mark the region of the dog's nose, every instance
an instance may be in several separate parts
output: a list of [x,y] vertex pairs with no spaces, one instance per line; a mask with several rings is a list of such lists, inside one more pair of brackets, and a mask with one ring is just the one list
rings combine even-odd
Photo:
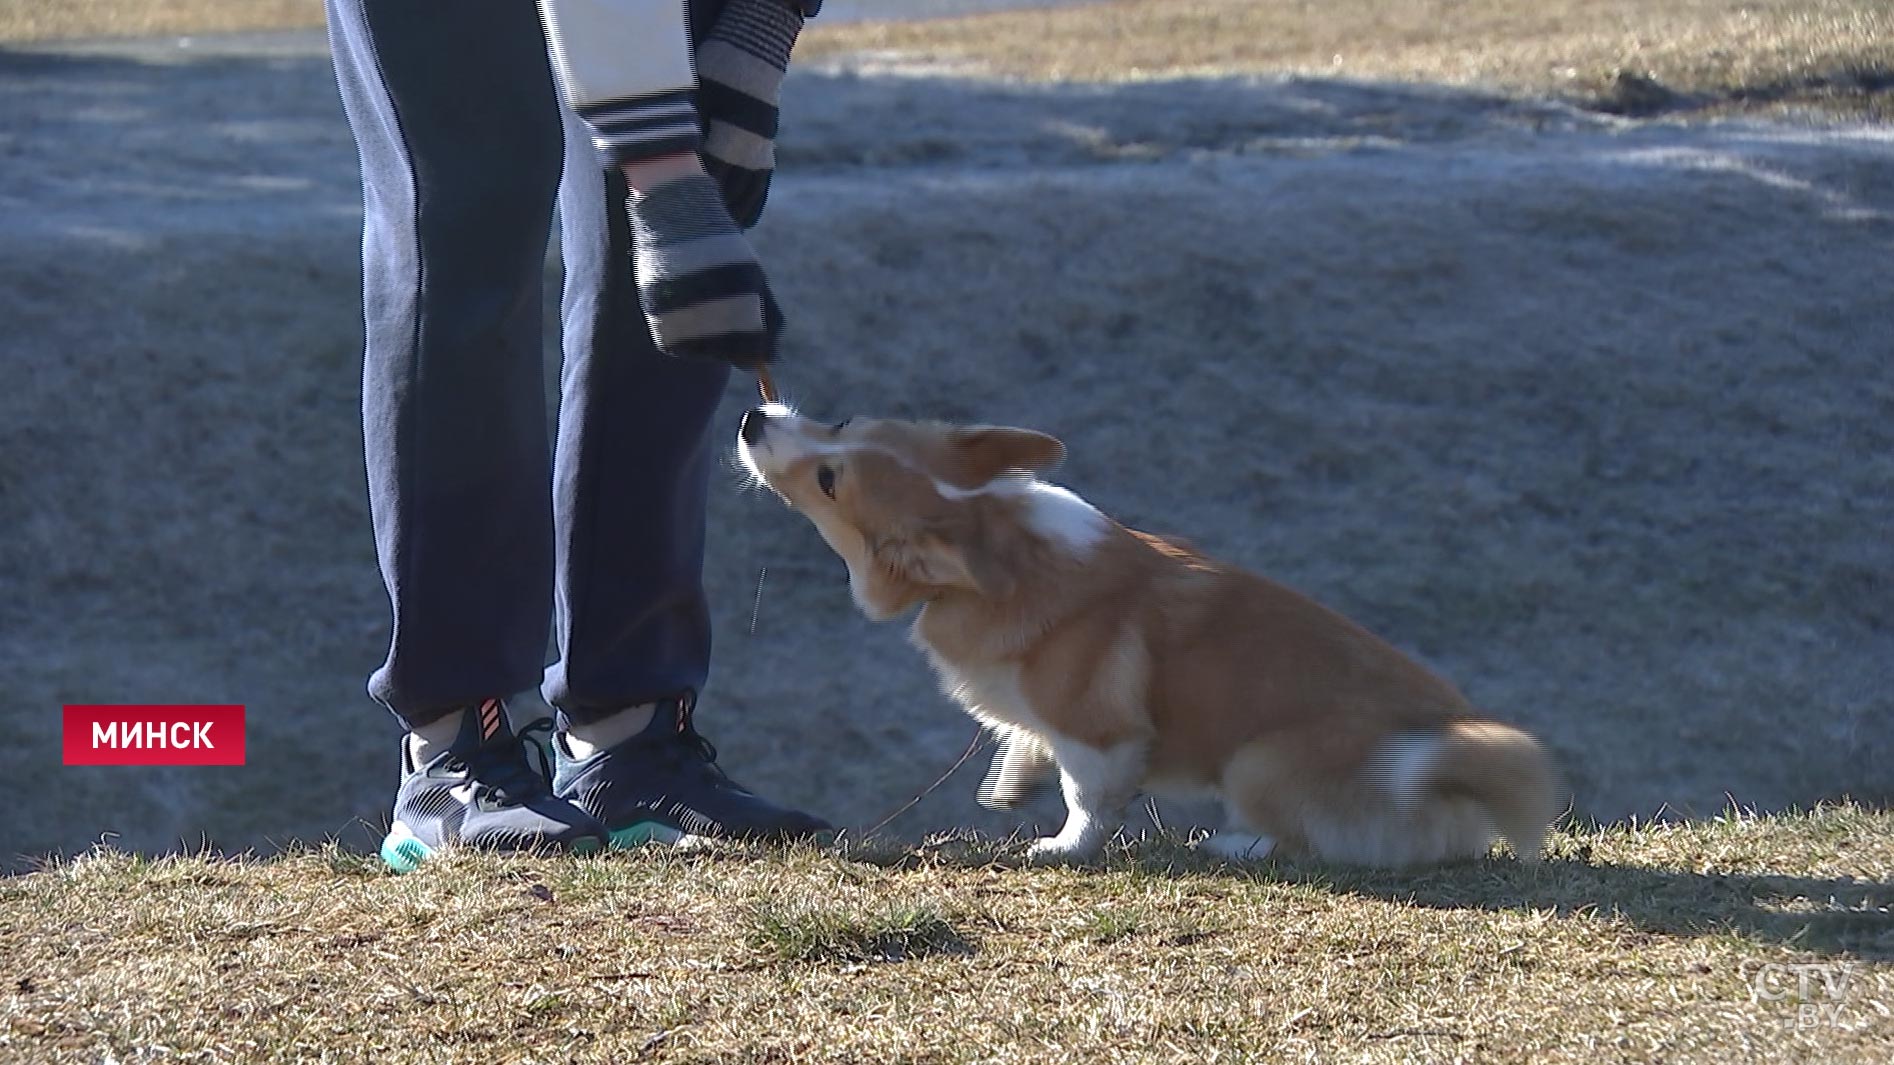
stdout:
[[752,445],[759,443],[764,435],[768,416],[762,408],[753,408],[744,414],[740,424],[740,435],[743,441]]

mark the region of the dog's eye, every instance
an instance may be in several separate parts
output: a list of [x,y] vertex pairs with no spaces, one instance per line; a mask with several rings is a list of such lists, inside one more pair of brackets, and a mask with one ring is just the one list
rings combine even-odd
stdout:
[[834,468],[827,465],[818,467],[817,474],[818,487],[831,499],[835,499],[835,485],[837,472]]

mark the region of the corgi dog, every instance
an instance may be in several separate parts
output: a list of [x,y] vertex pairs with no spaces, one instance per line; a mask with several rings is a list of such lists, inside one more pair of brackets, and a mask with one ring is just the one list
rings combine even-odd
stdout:
[[889,619],[919,608],[911,633],[952,697],[1002,738],[1001,749],[981,798],[992,805],[1017,805],[1056,767],[1068,813],[1061,831],[1030,845],[1034,861],[1073,862],[1093,858],[1122,825],[1125,808],[1138,794],[1220,799],[1227,821],[1198,847],[1236,861],[1280,854],[1389,868],[1482,856],[1502,837],[1524,861],[1539,858],[1560,797],[1553,762],[1533,736],[1482,716],[1455,687],[1347,618],[1280,584],[1201,554],[1185,543],[1125,528],[1070,491],[1039,479],[1064,457],[1061,442],[1027,429],[859,419],[826,426],[773,403],[747,412],[739,431],[738,456],[755,478],[808,518],[846,565],[853,600],[871,619]]

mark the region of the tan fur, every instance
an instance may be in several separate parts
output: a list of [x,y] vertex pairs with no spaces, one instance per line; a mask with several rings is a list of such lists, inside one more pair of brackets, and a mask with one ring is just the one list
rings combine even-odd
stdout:
[[[1230,822],[1210,849],[1252,857],[1274,848],[1367,865],[1402,865],[1478,856],[1502,835],[1522,858],[1537,858],[1555,808],[1555,770],[1540,745],[1519,729],[1483,719],[1456,688],[1350,620],[1273,581],[1202,555],[1182,542],[1128,530],[1032,478],[1064,454],[1057,440],[1024,430],[863,420],[835,430],[777,408],[755,414],[757,441],[743,444],[743,458],[763,481],[812,520],[849,567],[853,592],[867,614],[883,619],[920,607],[911,638],[927,653],[949,693],[989,725],[1029,735],[1058,762],[1069,807],[1065,830],[1034,845],[1037,857],[1088,858],[1121,822],[1124,804],[1139,791],[1222,797]],[[829,466],[834,498],[820,490],[818,471]]]

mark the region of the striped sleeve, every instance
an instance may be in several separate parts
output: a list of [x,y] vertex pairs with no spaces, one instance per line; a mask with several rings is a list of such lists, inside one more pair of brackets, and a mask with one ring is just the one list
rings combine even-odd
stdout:
[[587,124],[604,164],[615,165],[698,149],[702,137],[694,100],[695,83],[683,0],[538,0],[554,68],[566,100]]

